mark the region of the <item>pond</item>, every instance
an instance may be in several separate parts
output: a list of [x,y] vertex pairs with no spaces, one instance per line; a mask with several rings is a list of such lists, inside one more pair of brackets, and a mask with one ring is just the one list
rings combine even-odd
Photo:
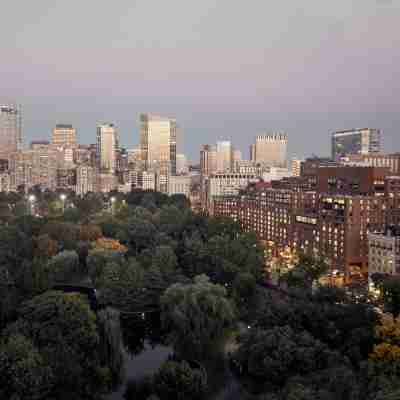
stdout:
[[122,381],[114,391],[110,395],[105,396],[105,400],[124,400],[124,395],[127,384],[130,380],[143,378],[145,376],[154,374],[165,360],[173,353],[172,348],[162,344],[162,339],[159,313],[145,313],[147,314],[136,316],[127,316],[121,315],[122,345],[124,364],[124,371]]
[[[121,383],[115,389],[112,393],[104,397],[104,400],[125,400],[124,396],[129,380],[139,380],[146,376],[154,374],[168,357],[173,354],[173,349],[164,344],[160,320],[160,314],[152,312],[137,316],[121,315],[122,346],[124,362],[124,372]],[[234,374],[232,374],[226,362],[222,362],[207,367],[209,378],[209,382],[213,387],[212,394],[209,398],[213,400],[234,400],[243,398],[244,392],[243,388]]]

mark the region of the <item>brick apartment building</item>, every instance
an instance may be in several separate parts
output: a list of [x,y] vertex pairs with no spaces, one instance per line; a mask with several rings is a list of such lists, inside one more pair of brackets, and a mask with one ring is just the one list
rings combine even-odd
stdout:
[[350,274],[354,267],[360,267],[365,274],[368,268],[368,232],[382,231],[388,223],[400,223],[400,177],[389,177],[389,168],[359,167],[319,167],[315,171],[316,190],[303,190],[305,177],[292,178],[277,182],[272,182],[272,188],[239,196],[223,196],[215,198],[213,206],[214,215],[228,216],[238,221],[246,231],[254,231],[261,240],[271,247],[276,254],[285,248],[321,256],[327,259],[332,269],[337,269]]

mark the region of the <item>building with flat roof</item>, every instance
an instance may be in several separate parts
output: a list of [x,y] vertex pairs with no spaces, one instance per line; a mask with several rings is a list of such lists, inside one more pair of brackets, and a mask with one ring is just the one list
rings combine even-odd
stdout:
[[255,143],[251,148],[251,160],[256,162],[256,163],[260,162],[272,167],[287,168],[287,149],[288,139],[286,133],[274,133],[270,134],[256,136]]
[[0,104],[0,159],[8,159],[10,154],[18,151],[22,149],[22,117],[21,108],[14,104]]
[[76,129],[72,125],[68,124],[57,124],[52,133],[52,144],[57,147],[73,146],[77,146],[76,137]]
[[400,230],[398,226],[388,226],[384,232],[374,232],[368,233],[369,258],[368,273],[369,278],[376,273],[388,275],[400,275]]
[[338,160],[351,154],[357,154],[366,155],[381,152],[381,130],[368,128],[359,128],[332,132],[332,160]]

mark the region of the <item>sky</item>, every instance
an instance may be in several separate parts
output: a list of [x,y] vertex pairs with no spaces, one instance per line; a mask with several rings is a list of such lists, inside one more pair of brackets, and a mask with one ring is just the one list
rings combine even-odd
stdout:
[[49,139],[55,123],[71,123],[78,129],[78,138],[81,143],[95,143],[96,123],[108,121],[117,125],[122,144],[129,148],[139,142],[138,117],[140,112],[150,112],[176,118],[183,131],[183,149],[191,160],[198,161],[200,145],[230,138],[248,159],[248,148],[256,135],[274,131],[286,131],[289,137],[289,156],[330,155],[330,135],[331,131],[357,127],[374,127],[384,129],[384,151],[400,151],[400,1],[396,0],[247,0],[116,0],[112,1],[86,0],[13,0],[2,6],[0,17],[0,102],[17,102],[23,106],[23,136],[27,144],[32,140]]

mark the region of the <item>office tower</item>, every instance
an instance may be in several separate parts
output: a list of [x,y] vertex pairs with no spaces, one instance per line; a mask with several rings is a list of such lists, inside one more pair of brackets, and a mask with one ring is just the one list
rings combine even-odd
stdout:
[[274,167],[286,168],[287,162],[286,158],[287,156],[287,145],[288,141],[286,133],[277,133],[275,134],[260,135],[256,137],[255,144],[251,151],[252,153],[252,160],[256,162],[260,162],[264,163],[269,166]]
[[76,146],[76,129],[72,125],[66,124],[57,124],[53,130],[52,137],[52,144],[57,147],[63,147]]
[[18,151],[22,149],[22,123],[21,110],[19,106],[7,104],[0,104],[0,159],[8,159],[9,155],[14,152]]
[[256,162],[255,161],[255,144],[251,144],[250,147],[250,161]]
[[97,125],[97,145],[96,149],[97,163],[98,168],[103,172],[114,173],[116,169],[116,158],[117,136],[116,130],[114,125],[109,123],[105,123]]
[[217,168],[218,172],[227,172],[231,170],[232,166],[232,154],[233,150],[230,141],[218,141],[217,144],[217,153],[216,157],[217,161]]
[[79,165],[76,169],[76,195],[84,195],[89,192],[94,192],[95,184],[95,172],[94,168],[89,165]]
[[361,129],[355,129],[339,131],[332,133],[332,159],[337,160],[350,154],[361,154],[363,155],[380,152],[381,148],[381,131],[378,129],[363,128]]
[[179,175],[185,174],[188,173],[188,169],[186,156],[183,154],[177,154],[176,159],[176,174]]
[[212,145],[203,145],[203,146],[200,152],[200,170],[201,176],[207,176],[217,171],[217,154],[216,147]]
[[291,160],[291,172],[292,176],[299,177],[301,174],[301,167],[304,160],[294,158],[294,159]]
[[153,169],[156,165],[159,170],[161,167],[161,173],[167,172],[163,170],[168,168],[169,163],[171,174],[176,175],[176,141],[177,127],[176,120],[150,114],[140,114],[140,148],[142,152],[142,160],[145,161],[147,169]]
[[57,165],[59,157],[59,153],[49,146],[48,142],[32,142],[30,149],[23,150],[16,152],[10,154],[9,159],[10,176],[11,178],[10,183],[13,190],[17,190],[22,184],[26,190],[34,186],[37,186],[43,189],[55,190],[56,184]]

